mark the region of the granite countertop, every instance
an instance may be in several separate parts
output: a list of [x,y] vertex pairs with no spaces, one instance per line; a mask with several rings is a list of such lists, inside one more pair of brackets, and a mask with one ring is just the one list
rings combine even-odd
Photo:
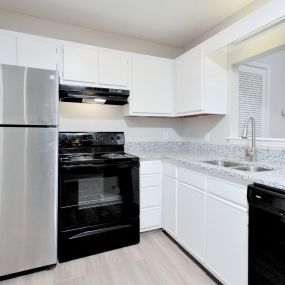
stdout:
[[[164,149],[154,149],[130,148],[130,153],[139,157],[141,161],[154,160],[161,160],[170,162],[180,166],[186,167],[193,170],[198,170],[211,175],[226,176],[231,178],[240,180],[245,183],[249,184],[255,182],[263,184],[285,190],[285,161],[281,160],[271,161],[268,158],[268,153],[266,158],[262,159],[261,158],[255,163],[248,162],[244,157],[234,156],[229,156],[229,153],[225,152],[223,153],[214,151],[209,151],[205,152],[201,151],[193,151],[192,148],[185,150],[185,148],[179,151],[175,148],[167,151]],[[258,172],[249,172],[213,165],[203,162],[208,160],[224,160],[242,163],[247,165],[262,166],[268,168],[274,168],[274,170]]]

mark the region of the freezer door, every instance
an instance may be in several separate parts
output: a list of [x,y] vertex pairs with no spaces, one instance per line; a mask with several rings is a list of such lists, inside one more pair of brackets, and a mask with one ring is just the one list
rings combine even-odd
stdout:
[[57,179],[57,160],[58,132],[57,128],[16,128],[0,127],[0,276],[14,273],[57,263],[57,190],[58,186]]
[[56,71],[23,67],[7,65],[0,65],[0,124],[17,125],[58,125],[58,75]]

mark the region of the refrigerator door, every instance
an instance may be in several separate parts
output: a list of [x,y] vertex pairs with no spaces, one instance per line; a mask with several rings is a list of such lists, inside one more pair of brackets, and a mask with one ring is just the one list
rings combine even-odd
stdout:
[[48,265],[55,264],[57,260],[57,197],[58,179],[57,174],[58,166],[57,162],[58,136],[58,132],[57,128],[46,128],[0,127],[0,238],[0,276],[23,271]]
[[58,76],[57,71],[48,70],[6,65],[0,65],[0,125],[45,125],[54,126],[58,125]]

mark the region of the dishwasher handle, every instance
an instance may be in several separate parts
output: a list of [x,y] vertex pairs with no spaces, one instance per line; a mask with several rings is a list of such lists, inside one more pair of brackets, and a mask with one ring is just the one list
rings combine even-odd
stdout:
[[285,190],[283,190],[263,185],[255,183],[256,184],[250,185],[248,187],[248,191],[247,196],[249,205],[252,206],[263,209],[281,217],[285,217]]

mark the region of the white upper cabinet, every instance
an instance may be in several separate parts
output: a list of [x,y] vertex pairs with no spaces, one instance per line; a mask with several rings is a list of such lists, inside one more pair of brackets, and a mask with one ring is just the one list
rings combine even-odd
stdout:
[[64,44],[63,55],[63,79],[68,81],[83,82],[96,84],[98,81],[98,50],[96,47],[81,45]]
[[16,58],[17,60],[16,53],[17,55],[16,48],[17,47],[16,40],[16,35],[5,31],[1,31],[0,34],[0,63],[3,64],[7,64],[16,65]]
[[176,60],[175,69],[176,67],[176,92],[175,96],[176,106],[176,110],[175,110],[178,115],[188,114],[194,112],[201,112],[203,108],[202,94],[203,90],[203,50],[201,44],[178,57]]
[[106,87],[127,89],[129,84],[129,58],[128,54],[123,52],[84,45],[69,43],[64,43],[63,52],[63,72],[62,77],[63,81],[76,82],[76,84],[91,85]]
[[99,49],[99,61],[98,68],[99,66],[98,77],[98,83],[101,85],[120,86],[126,88],[129,83],[129,58],[127,53],[105,49]]
[[151,56],[139,55],[132,55],[132,67],[131,75],[132,79],[130,101],[127,112],[128,115],[147,116],[171,116],[173,112],[174,88],[174,69],[173,60],[164,58],[160,58]]
[[34,36],[22,34],[14,32],[4,31],[0,31],[0,63],[38,68],[56,70],[58,66],[58,56],[57,52],[58,42],[55,40]]
[[24,36],[18,36],[17,39],[17,65],[30,67],[47,69],[56,70],[58,65],[57,45],[57,41],[50,40],[45,38]]
[[228,56],[222,52],[218,52],[208,55],[203,54],[204,46],[201,44],[188,51],[177,58],[175,63],[176,79],[175,84],[176,88],[175,99],[176,105],[175,110],[176,116],[185,115],[212,114],[226,114],[227,110],[227,84],[228,76],[226,60]]

